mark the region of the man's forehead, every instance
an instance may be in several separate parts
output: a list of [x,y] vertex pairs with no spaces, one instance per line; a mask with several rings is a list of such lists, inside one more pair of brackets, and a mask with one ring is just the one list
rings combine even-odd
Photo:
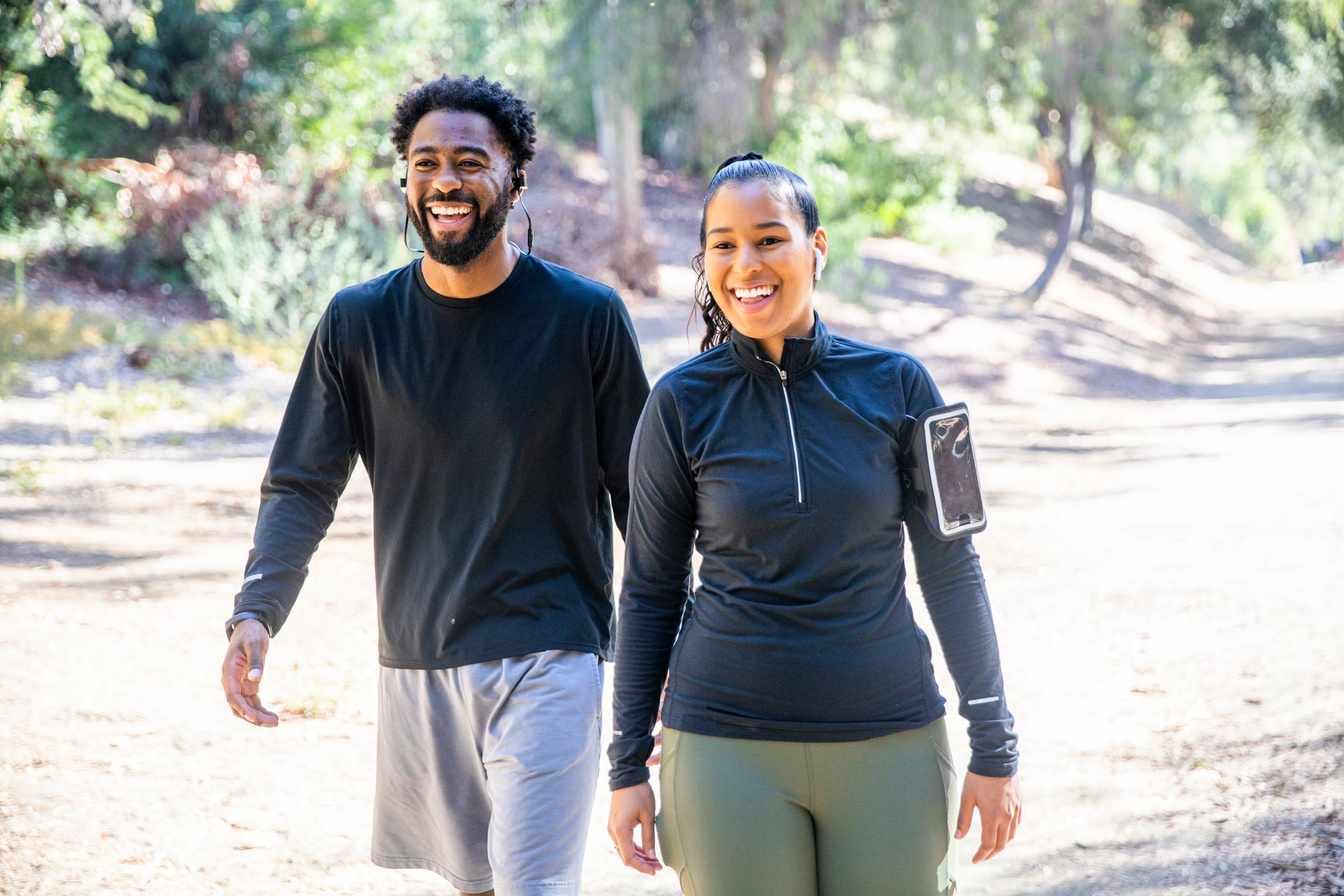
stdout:
[[503,155],[504,150],[493,123],[481,113],[466,110],[438,109],[425,114],[417,123],[412,132],[409,146],[412,153],[426,149],[453,150],[465,147],[482,150],[492,155]]

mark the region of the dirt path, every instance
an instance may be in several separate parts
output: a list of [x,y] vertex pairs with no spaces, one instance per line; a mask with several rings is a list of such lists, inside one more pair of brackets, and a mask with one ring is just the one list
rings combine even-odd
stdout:
[[[896,243],[875,248],[901,277],[866,308],[824,304],[839,329],[908,349],[927,361],[948,397],[972,403],[992,522],[978,542],[991,586],[1010,696],[1021,735],[1028,821],[1010,852],[984,867],[962,862],[962,892],[1088,894],[1333,892],[1344,848],[1344,662],[1344,588],[1344,315],[1344,280],[1259,285],[1228,276],[1223,296],[1182,287],[1179,275],[1216,277],[1151,255],[1178,307],[1157,314],[1137,302],[1106,312],[1120,290],[1101,273],[1089,281],[1086,252],[1048,306],[1024,315],[961,260]],[[122,452],[95,450],[96,420],[73,416],[57,396],[0,400],[0,463],[29,466],[31,489],[0,481],[0,893],[448,893],[433,874],[378,870],[367,862],[376,710],[369,488],[359,477],[348,491],[292,621],[273,647],[264,692],[287,713],[279,730],[261,732],[231,718],[218,692],[222,627],[249,542],[259,482],[287,377],[256,370],[239,386],[255,399],[250,419],[214,433],[195,406],[126,428]],[[595,896],[676,893],[670,873],[646,880],[615,866],[600,800],[590,848],[587,891]],[[661,368],[687,353],[683,301],[650,299],[632,307],[650,364]],[[1014,249],[1004,249],[994,270],[1016,271]]]

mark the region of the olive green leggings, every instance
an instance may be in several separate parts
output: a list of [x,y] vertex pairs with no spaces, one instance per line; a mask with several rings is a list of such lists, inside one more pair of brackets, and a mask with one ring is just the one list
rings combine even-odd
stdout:
[[857,742],[800,743],[713,737],[664,729],[660,778],[661,802],[657,827],[663,860],[676,871],[685,896],[949,896],[956,892],[952,833],[957,806],[956,789],[944,723],[941,719],[922,728]]

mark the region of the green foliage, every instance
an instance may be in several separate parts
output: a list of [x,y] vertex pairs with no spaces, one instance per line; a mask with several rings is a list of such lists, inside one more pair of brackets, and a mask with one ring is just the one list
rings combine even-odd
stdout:
[[55,250],[67,251],[103,242],[116,230],[115,218],[109,223],[105,214],[112,191],[75,167],[64,164],[52,133],[55,97],[47,93],[35,98],[28,90],[28,80],[23,74],[8,74],[0,90],[0,178],[0,258],[13,262]]
[[[1104,174],[1187,200],[1263,253],[1275,254],[1295,229],[1306,240],[1344,228],[1344,10],[1339,0],[976,0],[896,4],[881,0],[550,0],[342,0],[38,0],[0,8],[0,258],[11,262],[20,301],[26,259],[110,244],[124,285],[185,282],[186,244],[196,245],[191,274],[248,337],[302,328],[339,277],[343,286],[381,269],[391,228],[349,209],[378,202],[371,194],[346,202],[346,211],[315,210],[308,197],[252,196],[256,189],[394,176],[387,130],[398,94],[441,73],[485,74],[525,94],[549,130],[586,143],[594,137],[593,85],[619,79],[640,108],[644,151],[695,172],[719,162],[706,148],[728,142],[735,151],[764,147],[815,183],[832,246],[833,275],[856,275],[862,239],[893,232],[946,247],[988,244],[997,221],[954,205],[956,145],[893,145],[888,133],[835,111],[856,97],[925,126],[937,138],[959,130],[993,132],[1000,145],[1033,152],[1038,128],[1056,158],[1064,152],[1062,118],[1080,150],[1094,140]],[[237,191],[191,167],[202,146],[201,166],[250,155],[248,188]],[[1256,140],[1236,145],[1251,175],[1199,158],[1210,141],[1239,140],[1245,131]],[[114,156],[149,164],[168,157],[162,176],[101,163],[107,181],[79,168]]]
[[174,381],[144,380],[124,389],[118,380],[114,379],[103,389],[91,389],[83,384],[77,384],[66,400],[66,409],[71,413],[91,415],[109,422],[114,427],[158,412],[187,408],[188,401],[180,385]]
[[104,345],[111,335],[112,325],[105,321],[70,308],[44,305],[26,308],[0,302],[0,365],[6,364],[59,359],[84,349]]
[[26,303],[25,268],[28,258],[53,251],[71,252],[115,238],[119,223],[109,212],[112,191],[73,165],[82,157],[64,144],[61,122],[79,118],[71,113],[74,108],[144,128],[155,115],[171,120],[176,110],[158,103],[135,86],[139,73],[127,70],[113,58],[113,32],[124,33],[144,42],[154,40],[154,23],[148,7],[130,0],[114,4],[92,4],[78,0],[39,0],[16,9],[5,8],[0,27],[0,257],[13,263],[15,302],[21,306]]
[[1199,211],[1221,227],[1231,237],[1248,248],[1256,261],[1266,267],[1291,261],[1295,252],[1292,224],[1281,200],[1267,187],[1265,167],[1255,155],[1247,155],[1236,159],[1223,171],[1208,167],[1194,175],[1189,184]]
[[126,79],[138,80],[140,76],[119,70],[113,58],[113,32],[128,34],[144,44],[155,40],[154,10],[132,0],[115,4],[93,4],[77,0],[40,0],[34,4],[31,22],[33,42],[13,62],[19,70],[36,68],[44,62],[43,58],[67,60],[75,75],[76,82],[86,96],[89,108],[133,122],[143,129],[153,114],[172,120],[176,110],[156,102]]
[[391,252],[390,227],[363,210],[359,187],[313,182],[296,197],[284,191],[258,191],[241,203],[222,203],[191,227],[183,241],[188,257],[187,271],[218,312],[245,335],[289,338],[309,332],[336,290],[370,278],[386,270]]
[[211,401],[206,408],[207,425],[214,430],[237,429],[242,427],[253,412],[260,406],[255,396],[234,392],[223,398]]
[[0,466],[0,481],[9,481],[13,483],[14,488],[20,495],[29,496],[37,494],[41,492],[40,476],[43,471],[43,465],[24,461],[12,463],[6,463]]
[[842,284],[841,290],[856,295],[868,287],[860,252],[864,238],[895,233],[948,250],[989,245],[1004,225],[1001,218],[986,212],[958,207],[955,198],[959,177],[954,165],[944,156],[930,153],[899,153],[874,123],[848,122],[835,115],[817,115],[788,122],[770,148],[769,157],[796,171],[812,184],[828,239],[828,278]]
[[1006,228],[1006,221],[998,215],[980,208],[960,206],[953,198],[944,198],[937,201],[920,204],[910,210],[907,236],[913,241],[934,246],[946,252],[963,251],[984,253],[989,251],[998,236]]

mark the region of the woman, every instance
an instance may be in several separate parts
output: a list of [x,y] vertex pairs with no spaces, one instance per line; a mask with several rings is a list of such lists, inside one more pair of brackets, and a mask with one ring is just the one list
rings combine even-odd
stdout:
[[[975,862],[996,855],[1013,836],[1021,814],[1016,747],[981,570],[969,538],[939,542],[918,513],[904,514],[895,436],[903,419],[944,404],[925,369],[909,356],[831,335],[812,311],[812,286],[824,267],[827,245],[812,192],[801,177],[754,154],[727,159],[709,185],[702,216],[697,299],[708,328],[701,354],[662,377],[645,407],[633,446],[626,568],[618,621],[610,832],[625,863],[649,874],[661,868],[654,845],[654,799],[646,768],[665,677],[658,839],[687,896],[927,896],[955,891],[951,844],[980,812],[983,836]],[[909,532],[921,586],[971,727],[972,757],[958,813],[940,696],[933,680],[927,639],[914,622],[904,588],[903,528]],[[690,592],[692,546],[702,554],[699,586]]]

